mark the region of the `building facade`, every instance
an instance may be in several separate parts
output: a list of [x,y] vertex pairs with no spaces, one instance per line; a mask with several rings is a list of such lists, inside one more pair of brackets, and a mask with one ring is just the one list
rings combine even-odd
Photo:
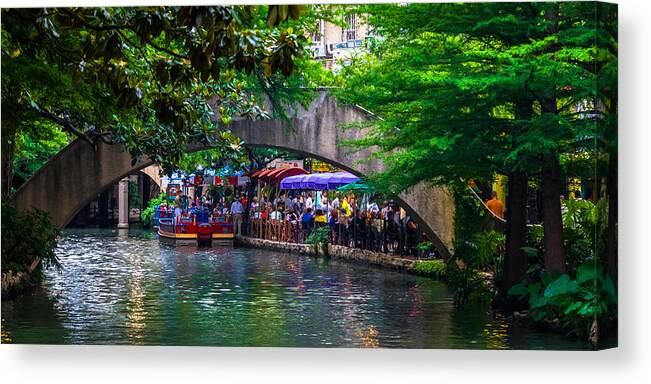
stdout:
[[339,25],[323,20],[319,20],[316,32],[311,35],[312,42],[311,49],[313,57],[323,62],[325,67],[336,72],[343,66],[349,64],[351,59],[356,55],[364,52],[367,46],[369,30],[364,17],[360,15],[352,14],[344,17],[344,21],[343,25]]

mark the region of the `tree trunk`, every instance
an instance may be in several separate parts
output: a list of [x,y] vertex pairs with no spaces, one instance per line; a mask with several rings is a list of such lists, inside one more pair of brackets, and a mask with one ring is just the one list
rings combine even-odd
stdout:
[[[545,255],[544,259],[546,272],[550,274],[565,272],[565,267],[562,218],[560,198],[562,182],[559,156],[556,151],[551,151],[543,156],[542,175],[542,201]],[[559,3],[550,3],[550,7],[545,12],[545,18],[548,24],[547,30],[550,37],[559,32]],[[556,90],[550,89],[548,94],[540,101],[544,113],[558,114]],[[548,53],[557,51],[561,47],[556,43],[552,43],[548,49]]]
[[527,257],[522,248],[526,245],[527,233],[527,185],[528,179],[525,172],[512,172],[508,177],[508,187],[506,219],[506,253],[504,263],[504,268],[502,286],[502,292],[506,294],[511,287],[526,278],[527,264]]
[[[521,249],[526,245],[527,235],[527,223],[528,177],[526,172],[522,171],[513,171],[508,176],[508,193],[506,203],[506,253],[504,263],[502,290],[505,295],[513,285],[517,284],[526,278],[527,264],[527,254]],[[524,121],[528,122],[531,118],[533,113],[533,100],[521,99],[516,102],[515,117],[516,121]]]
[[1,198],[8,198],[11,193],[12,184],[14,175],[13,172],[13,161],[15,148],[16,130],[16,124],[6,109],[8,107],[3,103],[2,113],[3,117],[1,128],[2,141],[1,144],[1,156],[2,169],[0,170],[1,176]]
[[[2,184],[1,191],[1,195],[3,199],[8,197],[10,195],[11,191],[13,175],[13,158],[14,146],[15,146],[13,137],[3,137],[3,141],[7,141],[2,144],[2,152],[1,157],[2,167],[1,174],[2,172],[1,183]],[[5,134],[3,131],[3,136]]]
[[617,242],[618,199],[618,185],[617,166],[615,161],[615,164],[610,166],[607,181],[608,214],[607,233],[607,267],[612,276],[617,276],[618,255]]
[[557,154],[550,154],[545,158],[542,170],[542,193],[544,240],[545,254],[544,256],[546,272],[552,274],[558,272],[565,273],[565,265],[563,239],[563,231],[560,198],[561,192],[561,170],[559,160]]

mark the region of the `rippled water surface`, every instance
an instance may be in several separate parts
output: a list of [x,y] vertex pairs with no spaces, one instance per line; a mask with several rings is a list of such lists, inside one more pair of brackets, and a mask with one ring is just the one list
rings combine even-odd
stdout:
[[43,287],[15,299],[2,302],[2,342],[26,343],[245,346],[341,347],[580,349],[587,349],[589,345],[552,334],[540,333],[508,326],[503,318],[481,307],[454,308],[450,291],[443,283],[403,273],[361,265],[245,248],[219,247],[208,248],[178,247],[160,244],[155,234],[144,231],[92,230],[66,230],[57,250],[64,268],[61,272],[47,271]]

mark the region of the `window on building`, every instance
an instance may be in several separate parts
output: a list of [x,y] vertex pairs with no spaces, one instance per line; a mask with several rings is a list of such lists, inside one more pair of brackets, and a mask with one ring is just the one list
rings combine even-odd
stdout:
[[323,20],[319,20],[317,24],[316,31],[311,35],[312,43],[315,45],[321,45],[323,41],[324,28],[324,24]]
[[356,30],[357,30],[356,15],[353,14],[351,15],[346,16],[346,21],[345,25],[347,26],[342,29],[342,40],[345,41],[351,40],[355,40],[357,35]]

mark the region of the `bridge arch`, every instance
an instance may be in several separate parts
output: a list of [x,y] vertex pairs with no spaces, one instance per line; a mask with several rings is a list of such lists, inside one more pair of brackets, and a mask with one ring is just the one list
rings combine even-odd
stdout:
[[[345,141],[361,138],[366,130],[362,128],[341,129],[344,125],[376,118],[368,112],[359,107],[342,105],[325,91],[320,91],[307,108],[299,107],[291,113],[289,121],[273,119],[267,120],[238,119],[233,122],[230,128],[235,135],[241,137],[245,145],[255,147],[269,147],[287,150],[326,161],[360,176],[371,174],[385,169],[383,163],[373,156],[374,148],[355,150],[339,145]],[[34,175],[15,193],[12,200],[18,208],[35,207],[48,212],[54,224],[62,228],[73,218],[75,214],[105,188],[128,175],[148,167],[152,162],[148,160],[131,165],[131,157],[122,145],[108,145],[100,142],[95,150],[84,140],[76,140],[65,148]],[[449,256],[452,251],[454,203],[451,195],[447,190],[421,183],[399,195],[397,200],[420,225],[438,250],[445,256]],[[198,147],[190,150],[196,151],[208,148]]]

